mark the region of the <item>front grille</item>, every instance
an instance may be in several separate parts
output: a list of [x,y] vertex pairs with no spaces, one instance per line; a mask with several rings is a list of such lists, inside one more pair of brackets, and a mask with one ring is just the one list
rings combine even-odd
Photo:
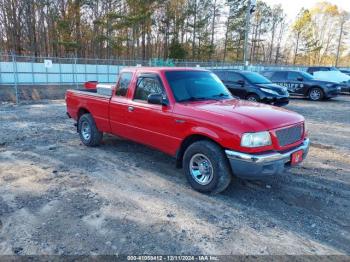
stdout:
[[278,139],[279,145],[283,147],[294,143],[298,141],[302,138],[303,132],[303,125],[301,124],[283,129],[281,129],[276,131],[276,135]]

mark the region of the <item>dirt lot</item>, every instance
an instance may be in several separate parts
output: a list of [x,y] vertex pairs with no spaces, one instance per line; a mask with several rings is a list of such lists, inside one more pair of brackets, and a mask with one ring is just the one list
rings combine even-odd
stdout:
[[309,157],[303,165],[287,172],[277,179],[253,182],[236,179],[224,194],[210,197],[191,190],[181,170],[174,169],[175,161],[166,155],[140,145],[105,135],[103,146],[96,148],[88,148],[82,145],[71,120],[67,119],[63,100],[32,105],[0,105],[0,254],[223,254],[350,254],[350,96],[345,96],[326,102],[313,103],[305,100],[293,100],[288,108],[303,114],[306,118],[313,143]]

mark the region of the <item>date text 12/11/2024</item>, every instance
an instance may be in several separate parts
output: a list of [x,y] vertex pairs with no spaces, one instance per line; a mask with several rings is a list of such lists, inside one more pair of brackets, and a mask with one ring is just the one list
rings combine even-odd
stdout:
[[150,255],[152,256],[146,255],[138,255],[134,256],[128,256],[126,257],[128,261],[220,261],[219,257],[215,256],[202,255],[194,256],[187,256],[167,255]]

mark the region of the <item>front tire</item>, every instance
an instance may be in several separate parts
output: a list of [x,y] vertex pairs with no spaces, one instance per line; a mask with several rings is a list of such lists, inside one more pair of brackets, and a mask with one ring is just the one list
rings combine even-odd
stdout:
[[229,185],[232,178],[231,169],[229,165],[228,160],[222,149],[216,144],[210,141],[198,141],[189,146],[185,152],[183,162],[184,171],[188,181],[192,188],[200,192],[216,194],[223,192]]
[[309,92],[309,99],[312,101],[319,101],[323,100],[324,96],[324,93],[322,89],[317,87],[313,87],[315,88],[311,88]]
[[81,141],[87,146],[93,147],[99,145],[102,139],[103,135],[103,133],[98,130],[96,126],[95,122],[91,114],[88,113],[81,116],[78,121],[78,130]]
[[246,97],[246,101],[247,100],[251,102],[260,102],[260,99],[258,95],[254,94],[250,94]]

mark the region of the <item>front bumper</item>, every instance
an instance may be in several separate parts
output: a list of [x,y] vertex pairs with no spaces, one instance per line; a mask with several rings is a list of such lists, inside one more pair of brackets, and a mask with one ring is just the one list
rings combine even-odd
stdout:
[[289,96],[272,97],[268,97],[268,96],[263,98],[262,97],[261,102],[268,104],[271,104],[277,106],[285,106],[289,104]]
[[286,152],[280,153],[278,152],[259,155],[260,154],[247,154],[239,152],[228,150],[224,150],[228,158],[234,174],[238,177],[249,179],[254,179],[264,177],[277,175],[282,174],[285,169],[291,166],[291,155],[296,152],[302,150],[303,152],[303,159],[305,159],[308,153],[310,143],[309,139],[305,139],[303,143],[298,147]]
[[346,93],[350,93],[350,82],[349,84],[345,84],[341,85],[341,92]]

